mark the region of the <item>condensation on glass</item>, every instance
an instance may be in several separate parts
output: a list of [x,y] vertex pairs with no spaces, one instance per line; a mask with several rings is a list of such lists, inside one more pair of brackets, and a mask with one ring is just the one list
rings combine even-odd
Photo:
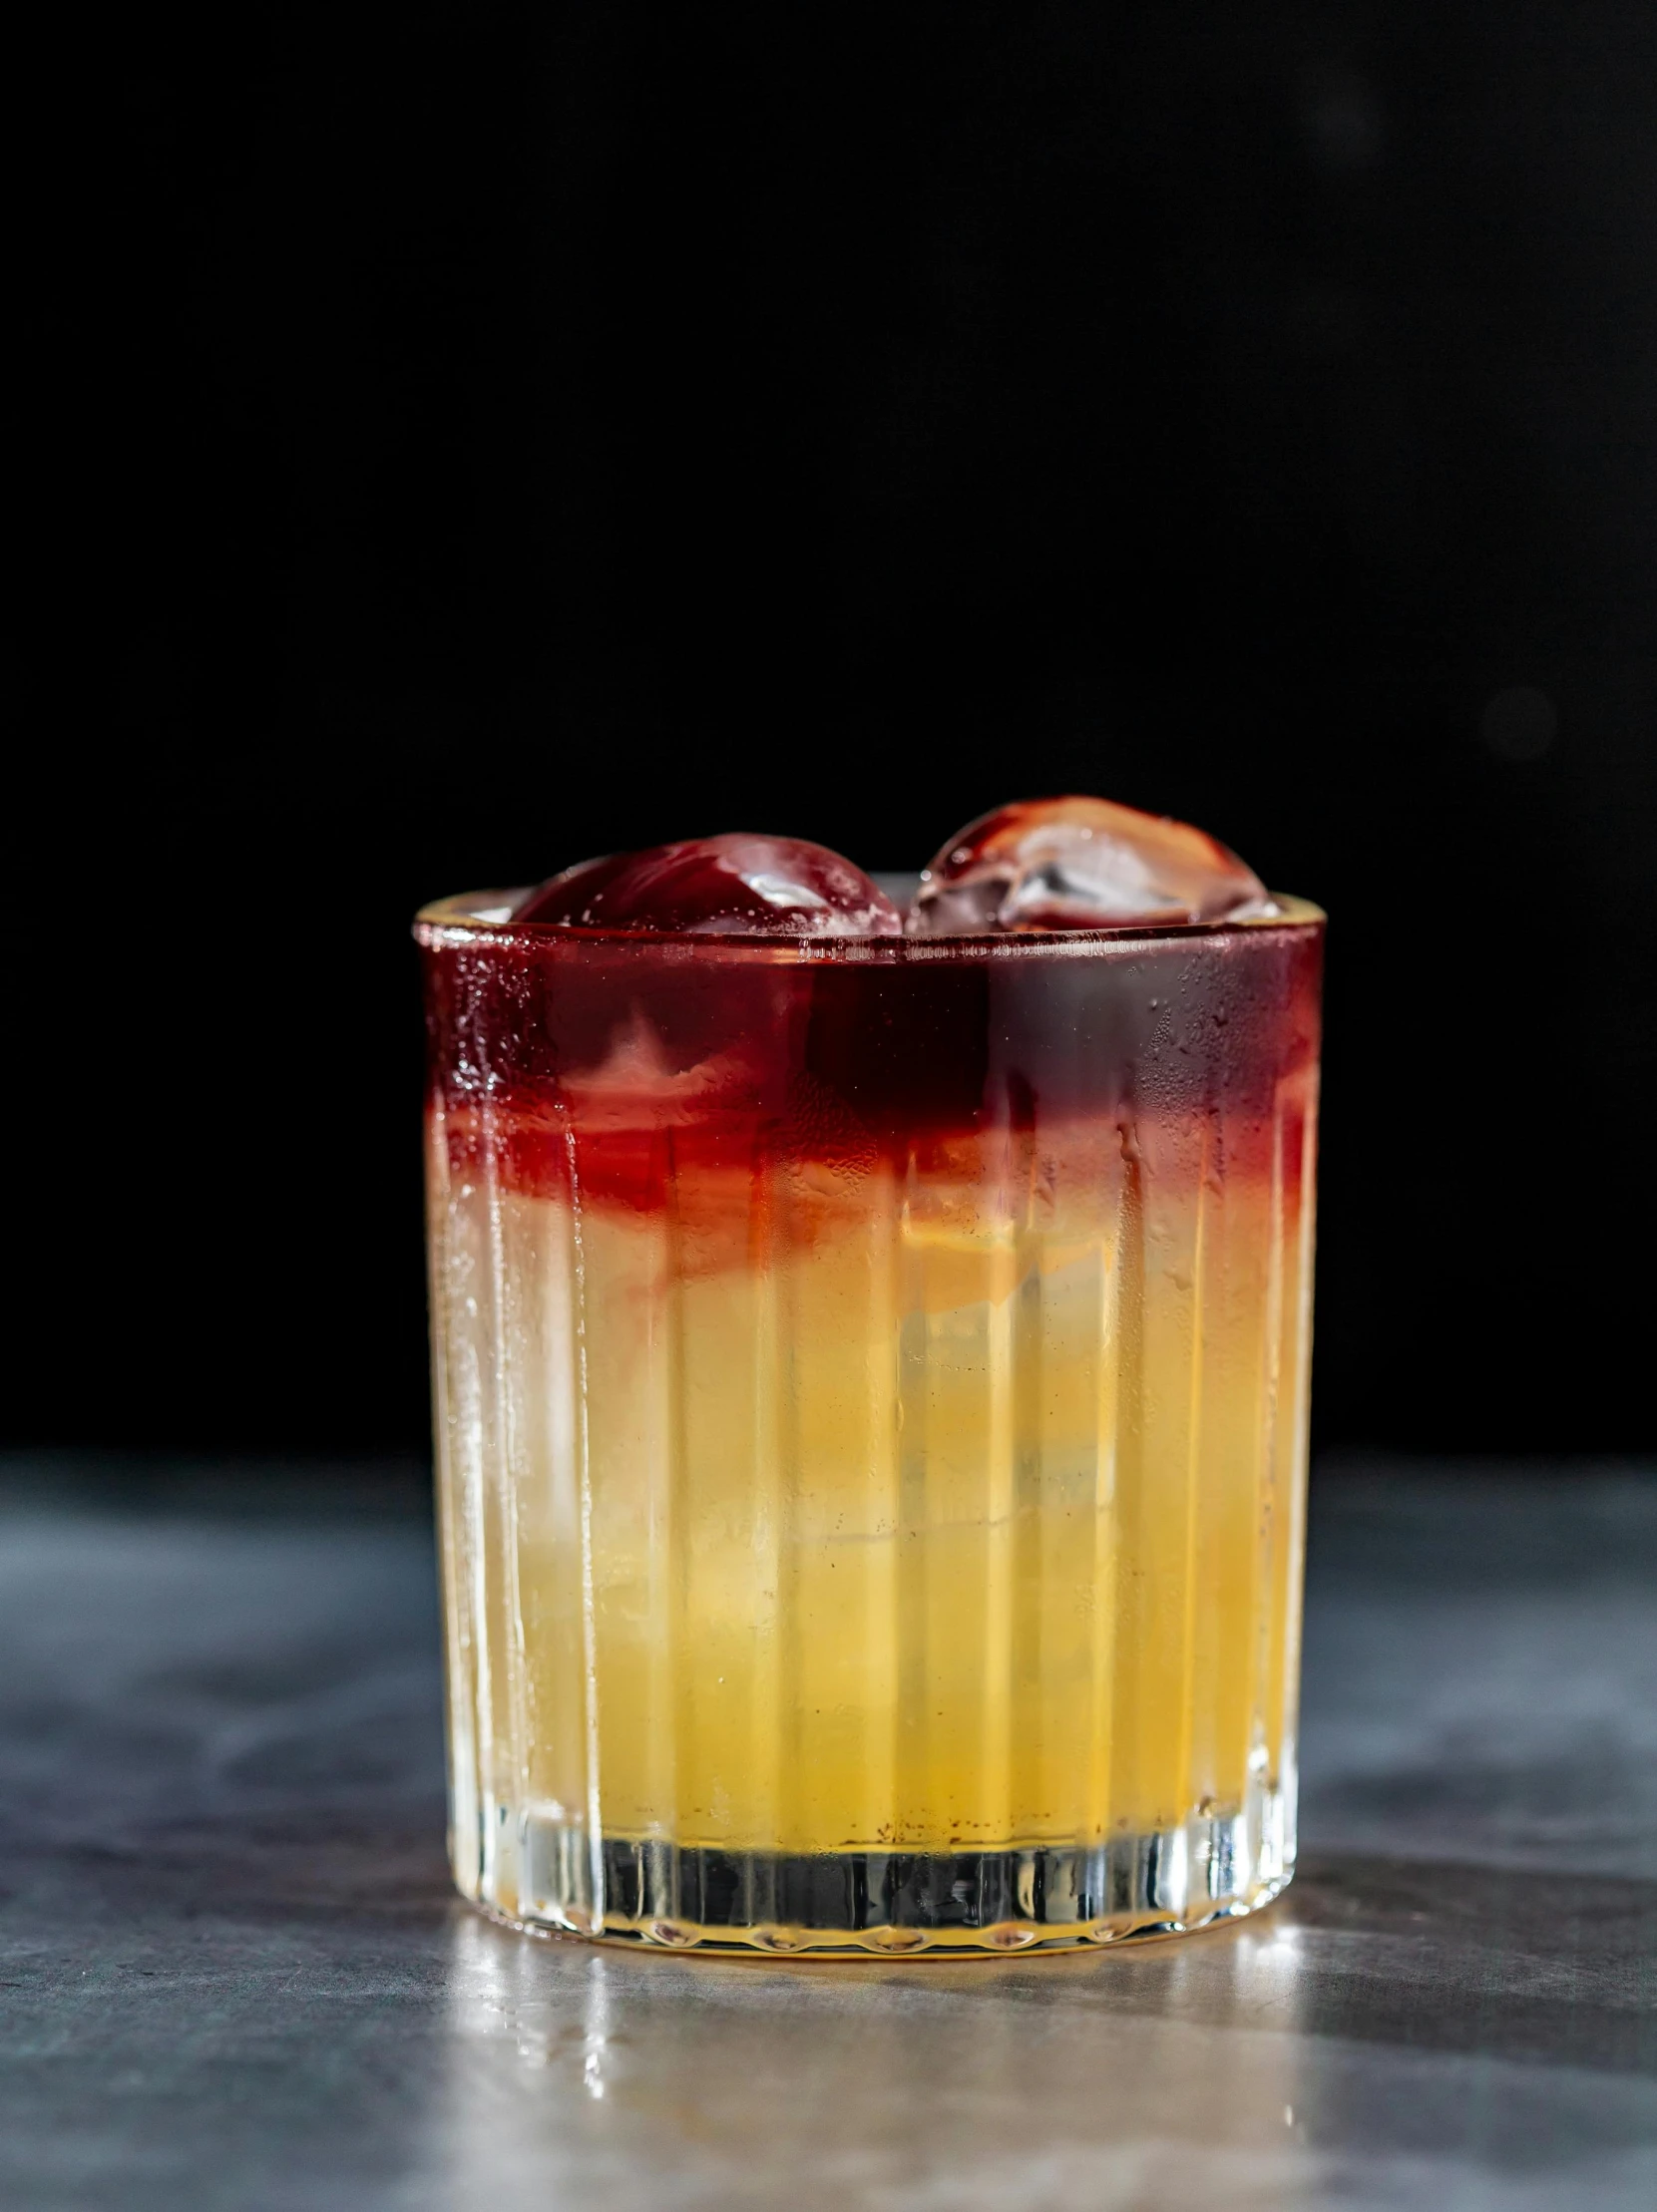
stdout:
[[1299,902],[1236,925],[1019,938],[801,943],[514,928],[488,898],[441,903],[419,919],[430,1012],[429,1217],[454,1871],[463,1893],[513,1922],[678,1948],[890,1953],[1057,1947],[1190,1929],[1268,1901],[1292,1873],[1322,916]]

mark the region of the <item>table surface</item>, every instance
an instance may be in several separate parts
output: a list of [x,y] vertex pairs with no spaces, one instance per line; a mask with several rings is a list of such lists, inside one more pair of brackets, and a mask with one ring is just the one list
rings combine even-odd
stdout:
[[443,1865],[436,1616],[430,1529],[417,1485],[350,1471],[133,1470],[59,1460],[0,1470],[0,2202],[10,2209],[514,2212],[520,2207],[864,2207],[883,2212],[1212,2207],[1589,2208],[1657,2205],[1657,1487],[1636,1470],[1560,1474],[1426,1466],[1323,1469],[1315,1486],[1307,1630],[1302,1872],[1285,1900],[1253,1922],[1184,1940],[1086,1956],[949,1964],[688,1961],[514,1937],[454,1902]]

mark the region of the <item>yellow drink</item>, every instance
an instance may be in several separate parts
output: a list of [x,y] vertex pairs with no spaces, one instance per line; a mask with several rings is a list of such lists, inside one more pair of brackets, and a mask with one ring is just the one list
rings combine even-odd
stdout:
[[[1294,1715],[1308,1348],[1317,928],[1302,909],[1291,922],[1066,947],[1047,963],[886,945],[878,958],[809,960],[721,945],[717,983],[687,1014],[685,961],[429,919],[440,1072],[431,1112],[433,1283],[457,1879],[508,1917],[676,1944],[884,1950],[1063,1943],[1196,1924],[1272,1895],[1292,1868]],[[992,1041],[968,1068],[928,1059],[965,1025]],[[502,963],[515,962],[509,1048],[490,1047]],[[871,1064],[857,1024],[884,1039]]]

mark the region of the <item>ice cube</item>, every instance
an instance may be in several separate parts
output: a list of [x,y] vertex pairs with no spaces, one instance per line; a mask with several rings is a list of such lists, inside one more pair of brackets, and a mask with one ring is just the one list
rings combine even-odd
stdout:
[[571,868],[538,888],[516,909],[515,921],[622,929],[728,935],[781,934],[804,937],[891,936],[903,933],[903,917],[898,907],[861,871],[835,852],[807,841],[747,834],[728,834],[600,859]]
[[907,923],[912,934],[925,935],[1211,922],[1272,911],[1264,885],[1234,854],[1199,829],[1096,798],[1072,796],[1004,806],[968,825],[939,852],[922,876]]

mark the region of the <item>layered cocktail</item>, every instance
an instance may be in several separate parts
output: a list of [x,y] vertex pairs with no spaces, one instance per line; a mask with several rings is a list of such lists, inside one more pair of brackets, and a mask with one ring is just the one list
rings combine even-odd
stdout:
[[[834,882],[782,840],[715,842],[598,864],[524,897],[444,901],[421,916],[431,1029],[430,1232],[455,1870],[462,1891],[512,1921],[664,1945],[788,1951],[1019,1950],[1185,1929],[1265,1902],[1290,1875],[1322,917],[1195,852],[1195,889],[1126,811],[1067,801],[945,848],[908,919],[858,871]],[[1076,829],[1141,866],[1112,908]],[[1033,866],[1032,839],[1046,821],[1071,862]]]

